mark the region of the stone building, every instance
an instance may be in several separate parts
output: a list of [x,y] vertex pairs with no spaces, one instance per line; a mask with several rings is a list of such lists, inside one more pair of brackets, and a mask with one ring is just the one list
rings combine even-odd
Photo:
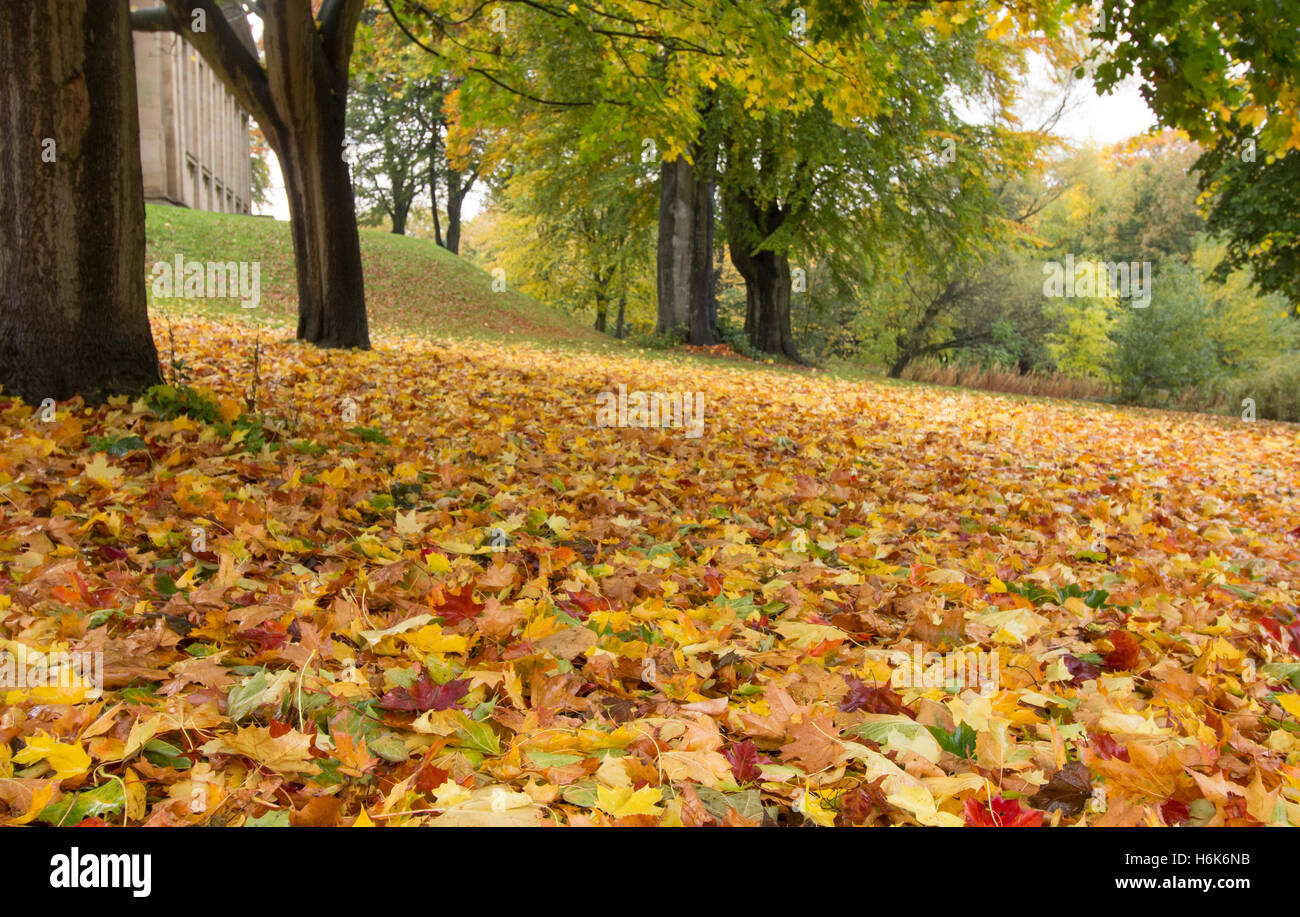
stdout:
[[[134,39],[145,200],[218,212],[251,213],[251,172],[250,119],[198,52],[179,35],[169,32],[135,32]],[[231,14],[231,22],[251,49],[254,42],[243,14]],[[154,6],[148,0],[131,6]]]

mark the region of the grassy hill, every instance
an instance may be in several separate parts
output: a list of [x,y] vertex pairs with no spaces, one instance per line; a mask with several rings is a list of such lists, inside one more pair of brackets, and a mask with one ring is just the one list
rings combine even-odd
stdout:
[[[554,343],[599,344],[609,340],[570,316],[514,291],[493,292],[492,276],[430,241],[363,228],[361,243],[371,327],[375,329],[413,331],[437,337],[524,338]],[[293,325],[296,321],[295,270],[289,224],[267,218],[204,212],[161,205],[147,206],[147,265],[150,271],[157,261],[173,262],[178,253],[188,261],[260,262],[261,303],[251,316],[277,324]],[[235,299],[184,302],[184,312],[245,313]],[[163,300],[154,304],[166,311],[173,303]]]

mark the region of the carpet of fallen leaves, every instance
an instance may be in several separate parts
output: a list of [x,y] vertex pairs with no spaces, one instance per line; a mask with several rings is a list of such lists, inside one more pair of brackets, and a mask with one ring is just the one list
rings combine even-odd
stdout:
[[[833,380],[815,374],[477,344],[438,345],[388,336],[372,353],[324,352],[262,335],[254,374],[254,334],[246,326],[186,320],[159,334],[160,351],[221,407],[218,419],[164,418],[141,399],[88,410],[73,402],[44,422],[39,408],[0,397],[0,642],[7,671],[34,671],[60,653],[102,653],[102,683],[0,687],[0,812],[5,823],[184,825],[760,825],[1300,825],[1300,498],[1300,436],[1293,427]],[[595,426],[596,394],[622,383],[630,390],[705,392],[705,433]],[[982,679],[904,678],[906,660],[959,651],[995,664]]]

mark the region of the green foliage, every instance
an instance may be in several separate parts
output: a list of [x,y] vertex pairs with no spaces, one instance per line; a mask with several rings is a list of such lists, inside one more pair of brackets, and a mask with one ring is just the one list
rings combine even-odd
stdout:
[[1195,140],[1209,144],[1226,135],[1242,136],[1243,130],[1263,124],[1260,139],[1265,150],[1277,153],[1300,145],[1300,60],[1295,51],[1300,35],[1300,3],[1274,2],[1263,5],[1257,0],[1217,0],[1205,3],[1171,3],[1166,0],[1104,0],[1104,17],[1093,32],[1102,40],[1095,54],[1100,61],[1096,74],[1098,88],[1105,91],[1134,73],[1142,78],[1144,97],[1163,125],[1184,130]]
[[137,435],[109,435],[97,436],[92,435],[87,440],[90,453],[104,452],[117,457],[126,455],[133,451],[147,448],[147,443]]
[[1300,3],[1217,0],[1211,3],[1170,3],[1166,0],[1105,0],[1105,18],[1097,31],[1104,41],[1095,53],[1101,61],[1096,72],[1099,89],[1108,89],[1133,73],[1144,79],[1143,95],[1162,125],[1181,129],[1209,150],[1199,163],[1202,189],[1211,194],[1210,231],[1227,236],[1230,243],[1217,277],[1250,266],[1259,290],[1284,293],[1294,305],[1300,305],[1300,215],[1295,192],[1300,174],[1300,59],[1295,50],[1300,40]]
[[1118,386],[1121,400],[1156,404],[1170,402],[1182,391],[1204,385],[1216,376],[1217,366],[1211,338],[1212,326],[1209,305],[1199,279],[1194,270],[1186,266],[1171,263],[1154,278],[1151,304],[1145,308],[1129,308],[1121,315],[1114,334],[1116,344],[1111,364]]
[[752,360],[764,360],[768,356],[751,345],[742,327],[732,322],[724,314],[719,314],[717,324],[721,340],[735,352]]
[[1292,353],[1274,358],[1259,368],[1233,381],[1229,387],[1232,394],[1227,407],[1229,414],[1241,411],[1243,399],[1249,398],[1254,401],[1257,418],[1300,422],[1300,355]]
[[1208,231],[1229,240],[1213,275],[1225,281],[1231,273],[1249,268],[1255,285],[1262,291],[1283,294],[1294,307],[1300,308],[1300,199],[1296,196],[1300,183],[1300,150],[1292,150],[1280,158],[1258,156],[1257,161],[1246,161],[1242,144],[1234,140],[1222,142],[1200,160],[1198,166],[1202,171],[1201,185],[1213,198],[1208,219]]
[[170,420],[183,415],[205,423],[215,423],[220,417],[220,408],[214,401],[191,387],[185,385],[175,386],[168,384],[151,386],[146,392],[144,401],[147,407],[163,420]]

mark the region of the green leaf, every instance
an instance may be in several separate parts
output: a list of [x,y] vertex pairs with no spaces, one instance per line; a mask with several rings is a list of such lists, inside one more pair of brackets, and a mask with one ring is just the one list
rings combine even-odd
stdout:
[[287,810],[269,810],[260,816],[248,818],[244,823],[244,827],[289,827],[289,814]]
[[68,796],[44,808],[38,817],[40,821],[55,825],[74,825],[89,817],[117,813],[121,811],[125,804],[125,793],[123,781],[113,780],[100,786]]
[[547,752],[539,750],[528,750],[525,756],[532,766],[538,768],[560,767],[578,763],[584,760],[582,756],[569,754]]
[[950,733],[937,726],[927,726],[928,731],[932,734],[942,749],[964,759],[968,759],[974,756],[977,734],[966,722],[958,725],[954,731]]
[[253,711],[259,704],[261,695],[266,689],[268,682],[268,674],[264,668],[241,684],[233,687],[229,690],[227,701],[227,712],[232,722],[237,723]]
[[400,763],[407,760],[411,754],[399,736],[394,732],[386,730],[380,730],[366,737],[366,748],[382,759],[391,763]]
[[487,755],[494,756],[500,754],[500,739],[489,723],[478,723],[462,715],[461,720],[462,725],[456,734],[463,746]]

